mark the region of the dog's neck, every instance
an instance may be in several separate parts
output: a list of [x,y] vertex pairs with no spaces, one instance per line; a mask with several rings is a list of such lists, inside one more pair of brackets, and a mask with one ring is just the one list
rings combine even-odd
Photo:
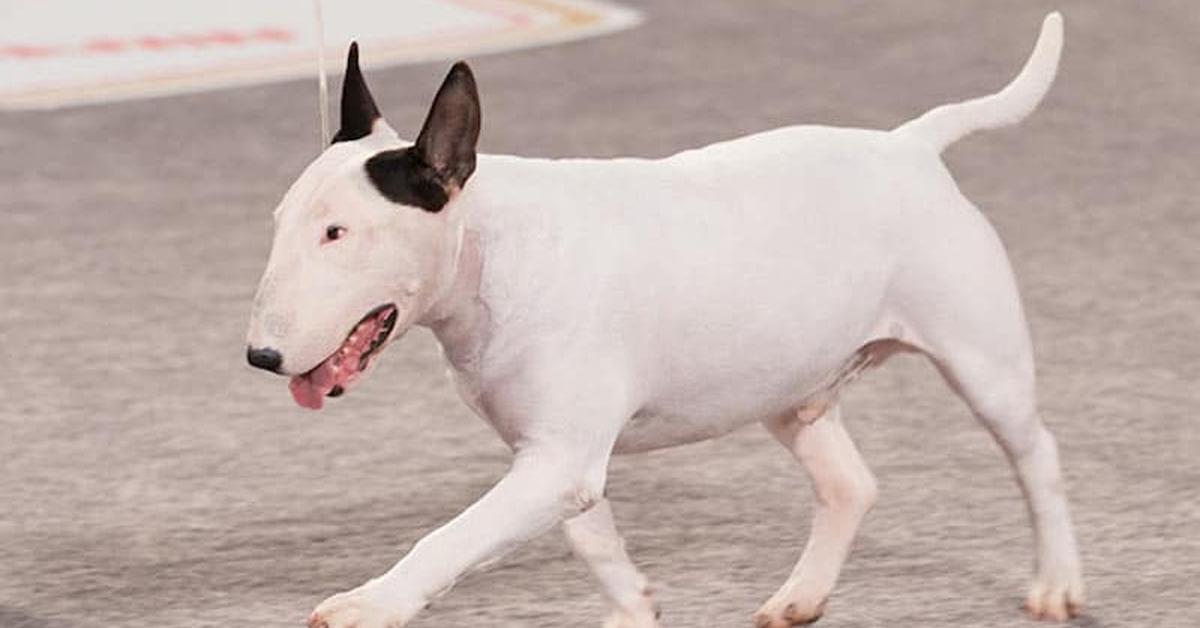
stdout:
[[441,344],[445,355],[456,369],[470,367],[478,352],[506,321],[512,321],[514,303],[529,303],[557,276],[554,266],[546,261],[554,242],[561,242],[562,218],[572,213],[551,210],[568,192],[530,197],[525,191],[525,181],[553,178],[556,161],[481,154],[481,163],[470,183],[461,191],[448,211],[454,211],[463,236],[447,272],[453,277],[441,282],[443,288],[417,323],[431,329]]
[[450,273],[450,277],[444,290],[417,324],[430,328],[438,339],[451,362],[457,364],[468,357],[478,332],[487,315],[480,297],[480,288],[483,260],[479,234],[465,225],[461,224]]

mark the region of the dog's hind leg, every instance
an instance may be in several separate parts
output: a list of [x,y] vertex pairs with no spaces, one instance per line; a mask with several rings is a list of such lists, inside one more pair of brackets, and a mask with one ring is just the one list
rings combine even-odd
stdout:
[[1037,571],[1025,604],[1029,613],[1039,619],[1064,620],[1078,613],[1084,598],[1079,558],[1061,479],[1056,441],[1037,414],[1033,350],[1016,283],[1002,246],[992,229],[972,207],[963,207],[954,238],[942,238],[925,248],[930,254],[895,284],[901,309],[913,333],[913,343],[932,359],[953,389],[966,401],[977,418],[993,435],[1013,467],[1023,493],[1035,535]]
[[786,582],[754,615],[756,628],[781,628],[814,622],[820,617],[837,580],[841,567],[849,552],[860,523],[878,496],[875,479],[842,424],[838,407],[834,405],[820,416],[807,409],[765,422],[766,428],[799,460],[812,482],[817,502],[808,543],[801,558]]
[[932,357],[950,384],[966,402],[1002,448],[1014,469],[1024,496],[1035,534],[1036,552],[1035,578],[1026,600],[1026,609],[1034,618],[1062,621],[1078,614],[1083,602],[1083,588],[1079,558],[1061,478],[1056,441],[1041,420],[1036,410],[1034,373],[1031,359],[1014,361],[978,351],[978,347],[961,345]]
[[615,526],[610,505],[607,499],[600,499],[587,511],[563,522],[563,529],[574,552],[584,561],[600,583],[605,595],[616,609],[613,614],[605,623],[603,628],[658,628],[658,612],[645,577],[638,570],[625,551],[624,544]]

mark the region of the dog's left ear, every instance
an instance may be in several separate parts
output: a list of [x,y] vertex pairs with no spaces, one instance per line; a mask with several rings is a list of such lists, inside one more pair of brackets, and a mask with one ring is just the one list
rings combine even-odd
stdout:
[[472,72],[465,62],[460,61],[454,65],[440,87],[414,148],[421,160],[433,170],[439,180],[447,189],[461,188],[474,171],[476,160],[476,147],[481,125],[481,112],[476,84]]

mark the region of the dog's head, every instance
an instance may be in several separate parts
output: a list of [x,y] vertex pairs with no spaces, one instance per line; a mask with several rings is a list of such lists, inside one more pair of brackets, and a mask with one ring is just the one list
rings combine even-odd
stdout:
[[290,387],[296,402],[305,407],[319,409],[325,396],[338,396],[369,367],[370,361],[388,343],[425,315],[451,283],[461,236],[461,220],[454,201],[475,169],[475,151],[481,117],[473,74],[463,62],[454,65],[439,90],[415,144],[401,141],[380,115],[359,69],[357,45],[350,45],[341,101],[341,126],[332,143],[297,179],[276,209],[273,247],[254,302],[248,335],[248,359],[251,365],[291,377]]

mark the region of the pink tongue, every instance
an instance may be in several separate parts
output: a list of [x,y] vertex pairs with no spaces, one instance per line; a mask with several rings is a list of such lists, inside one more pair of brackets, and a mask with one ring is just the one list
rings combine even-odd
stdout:
[[338,374],[333,372],[332,360],[327,360],[313,370],[303,375],[292,377],[289,383],[289,389],[298,405],[314,410],[320,410],[323,406],[323,399],[337,384]]
[[319,411],[323,406],[323,400],[334,388],[339,386],[345,389],[360,373],[359,365],[361,357],[368,349],[371,341],[378,333],[381,323],[376,319],[371,319],[360,324],[346,341],[331,356],[307,373],[292,377],[289,383],[289,388],[296,403],[302,407]]

